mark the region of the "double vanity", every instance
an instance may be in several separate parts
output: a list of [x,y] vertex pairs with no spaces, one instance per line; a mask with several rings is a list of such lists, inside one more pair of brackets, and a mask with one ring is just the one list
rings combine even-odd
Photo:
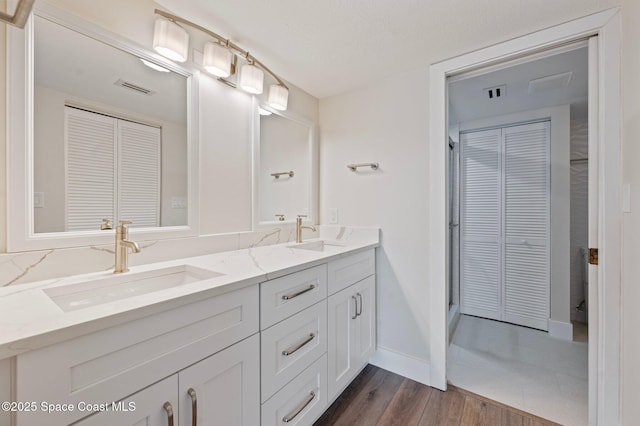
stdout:
[[15,403],[22,404],[14,414],[14,426],[63,425],[247,425],[313,424],[366,364],[375,349],[375,248],[378,244],[377,228],[363,238],[321,239],[245,249],[135,267],[123,274],[97,273],[6,288],[0,296],[0,321],[8,332],[0,336],[0,358],[11,358]]

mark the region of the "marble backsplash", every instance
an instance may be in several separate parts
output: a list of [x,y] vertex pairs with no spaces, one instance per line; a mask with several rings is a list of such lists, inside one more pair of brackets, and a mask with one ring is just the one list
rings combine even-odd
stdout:
[[[80,274],[110,270],[114,268],[114,245],[107,245],[0,254],[0,287]],[[140,242],[141,252],[129,255],[129,264],[132,266],[234,250],[291,242],[295,241],[295,225],[287,225],[267,230],[154,241]],[[339,226],[320,226],[317,232],[303,230],[304,239],[320,237],[326,239],[347,241],[373,238],[378,236],[379,228],[355,228]]]

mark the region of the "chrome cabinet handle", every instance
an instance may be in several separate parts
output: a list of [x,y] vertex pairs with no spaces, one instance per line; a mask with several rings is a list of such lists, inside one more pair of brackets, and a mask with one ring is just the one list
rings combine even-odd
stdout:
[[293,412],[283,418],[282,420],[284,423],[288,423],[295,419],[295,417],[301,413],[314,399],[316,395],[315,392],[311,391],[308,397],[303,403],[300,407]]
[[315,334],[314,333],[310,333],[309,337],[295,347],[285,350],[282,351],[282,355],[287,356],[291,355],[313,340],[315,338]]
[[356,316],[360,316],[362,313],[362,295],[359,293],[357,293],[357,296],[359,300],[360,305],[360,309],[359,310],[356,314]]
[[357,314],[358,308],[358,303],[356,298],[357,297],[353,295],[351,296],[354,302],[355,306],[354,313],[351,319],[357,319],[355,318],[359,315]]
[[314,289],[315,287],[316,286],[312,284],[308,288],[292,294],[284,295],[282,296],[282,300],[290,300],[297,297]]
[[192,426],[197,426],[197,397],[196,392],[193,388],[189,388],[187,392],[190,397],[191,397],[192,405]]
[[167,402],[164,403],[163,407],[167,414],[168,418],[168,426],[174,426],[174,418],[173,409],[171,403],[167,401]]

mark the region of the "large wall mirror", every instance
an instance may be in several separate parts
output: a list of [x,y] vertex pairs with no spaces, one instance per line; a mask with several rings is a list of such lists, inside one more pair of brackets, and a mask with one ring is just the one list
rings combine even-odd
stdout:
[[113,238],[113,231],[119,220],[131,220],[130,230],[140,240],[195,235],[197,222],[196,83],[195,73],[167,61],[145,49],[44,3],[37,6],[24,31],[9,29],[10,126],[9,139],[9,251],[15,251],[107,243]]
[[279,111],[256,103],[254,143],[254,227],[270,226],[294,222],[298,215],[305,215],[304,223],[317,223],[317,151],[315,126],[312,122],[288,112]]

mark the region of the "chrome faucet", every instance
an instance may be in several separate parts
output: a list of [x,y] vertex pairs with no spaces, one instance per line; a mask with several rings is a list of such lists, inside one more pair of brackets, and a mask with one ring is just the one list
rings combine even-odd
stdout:
[[311,229],[314,233],[317,229],[313,226],[302,226],[302,218],[306,218],[308,216],[304,215],[297,215],[296,224],[296,243],[301,243],[302,241],[302,229]]
[[126,225],[131,224],[131,221],[121,220],[119,226],[116,227],[115,256],[115,266],[114,273],[121,273],[129,271],[128,264],[128,250],[131,249],[135,254],[141,251],[139,245],[135,242],[128,240],[128,229]]

